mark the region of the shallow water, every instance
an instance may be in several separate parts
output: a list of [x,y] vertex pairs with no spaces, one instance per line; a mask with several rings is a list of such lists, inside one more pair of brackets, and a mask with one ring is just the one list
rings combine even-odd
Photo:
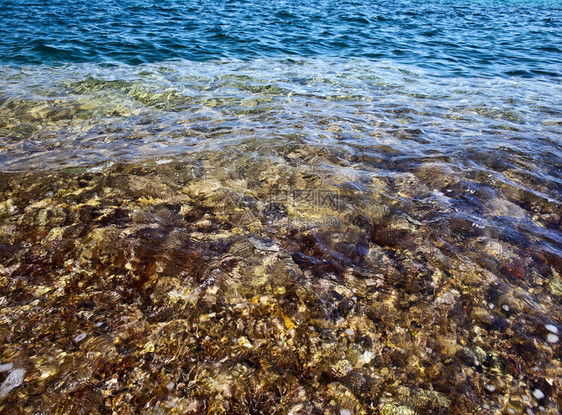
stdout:
[[110,67],[86,64],[68,64],[62,67],[31,66],[2,68],[1,129],[3,137],[0,167],[3,171],[88,165],[112,161],[142,160],[155,154],[165,157],[241,143],[249,139],[267,142],[280,139],[299,139],[315,145],[361,148],[365,155],[401,161],[406,167],[408,160],[439,160],[462,168],[470,160],[477,164],[494,152],[507,163],[529,174],[538,174],[553,185],[561,184],[557,163],[561,156],[559,141],[562,119],[562,86],[558,78],[442,77],[440,72],[382,61],[359,59],[285,59],[241,61],[173,62],[136,66],[121,65]]
[[309,413],[360,414],[557,413],[562,407],[560,346],[562,283],[562,98],[560,40],[561,2],[327,2],[127,2],[103,4],[3,1],[0,55],[0,333],[0,411],[19,413]]

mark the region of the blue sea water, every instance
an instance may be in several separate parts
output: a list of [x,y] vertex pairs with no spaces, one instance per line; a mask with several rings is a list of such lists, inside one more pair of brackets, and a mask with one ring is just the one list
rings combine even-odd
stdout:
[[455,76],[511,76],[561,76],[562,29],[562,3],[558,0],[450,0],[428,1],[419,0],[345,1],[326,0],[308,1],[271,1],[257,0],[211,1],[180,0],[156,1],[133,0],[94,2],[82,0],[72,1],[38,1],[2,0],[0,12],[0,62],[7,64],[57,64],[84,62],[109,62],[133,65],[181,59],[199,61],[226,59],[244,60],[292,56],[304,57],[361,58],[376,60],[389,60],[435,70],[444,75]]

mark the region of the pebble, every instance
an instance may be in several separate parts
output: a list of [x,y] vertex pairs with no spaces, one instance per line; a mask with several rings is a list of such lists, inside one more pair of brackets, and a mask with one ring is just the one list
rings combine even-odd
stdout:
[[354,336],[355,332],[353,329],[346,329],[345,332],[346,335],[352,337],[350,336]]
[[352,414],[351,410],[347,409],[341,409],[340,411],[340,415],[352,415]]
[[253,348],[253,346],[251,342],[246,338],[248,337],[243,336],[238,339],[238,342],[240,345],[249,349]]
[[549,333],[547,336],[547,342],[552,343],[557,343],[559,341],[559,337],[556,335],[552,333]]
[[485,386],[486,389],[491,392],[494,392],[496,389],[493,385],[489,384]]
[[19,369],[13,369],[9,374],[4,381],[0,386],[0,398],[4,398],[11,390],[21,385],[24,379],[25,369],[17,368]]
[[373,360],[375,356],[373,352],[367,351],[366,350],[363,354],[363,361],[367,364],[368,364]]
[[13,363],[8,363],[4,364],[0,364],[0,372],[10,371],[13,367]]
[[279,252],[280,249],[278,245],[270,241],[266,241],[260,240],[256,238],[249,238],[249,241],[253,244],[255,248],[261,251],[278,252]]
[[171,391],[175,386],[175,383],[172,381],[170,381],[166,386],[167,389]]
[[507,304],[503,304],[505,305],[502,305],[502,307],[505,311],[509,311],[510,309],[510,308]]
[[77,343],[85,339],[87,335],[86,333],[81,333],[77,335],[74,339],[75,342]]
[[554,325],[550,324],[546,324],[544,327],[550,332],[556,334],[558,333],[558,328]]
[[545,396],[543,392],[539,389],[535,389],[533,392],[533,396],[538,400],[540,400],[544,398]]

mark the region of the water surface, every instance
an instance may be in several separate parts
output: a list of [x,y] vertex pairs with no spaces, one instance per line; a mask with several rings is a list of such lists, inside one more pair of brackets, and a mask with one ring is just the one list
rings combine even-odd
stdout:
[[557,414],[562,407],[560,349],[562,282],[562,131],[561,1],[307,1],[256,1],[72,2],[0,1],[0,61],[0,410],[21,413],[108,413],[459,414]]

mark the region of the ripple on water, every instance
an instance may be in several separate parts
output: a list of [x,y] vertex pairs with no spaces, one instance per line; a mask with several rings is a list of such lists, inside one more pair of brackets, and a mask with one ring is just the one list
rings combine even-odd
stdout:
[[18,407],[30,412],[134,412],[141,408],[155,412],[203,413],[312,412],[351,413],[480,413],[481,408],[497,413],[556,413],[560,394],[559,320],[562,291],[561,128],[562,89],[559,77],[559,4],[550,1],[400,2],[303,2],[168,2],[151,5],[142,1],[67,4],[75,19],[66,21],[57,2],[27,3],[6,0],[2,9],[0,87],[0,320],[6,334],[0,350],[0,410]]

